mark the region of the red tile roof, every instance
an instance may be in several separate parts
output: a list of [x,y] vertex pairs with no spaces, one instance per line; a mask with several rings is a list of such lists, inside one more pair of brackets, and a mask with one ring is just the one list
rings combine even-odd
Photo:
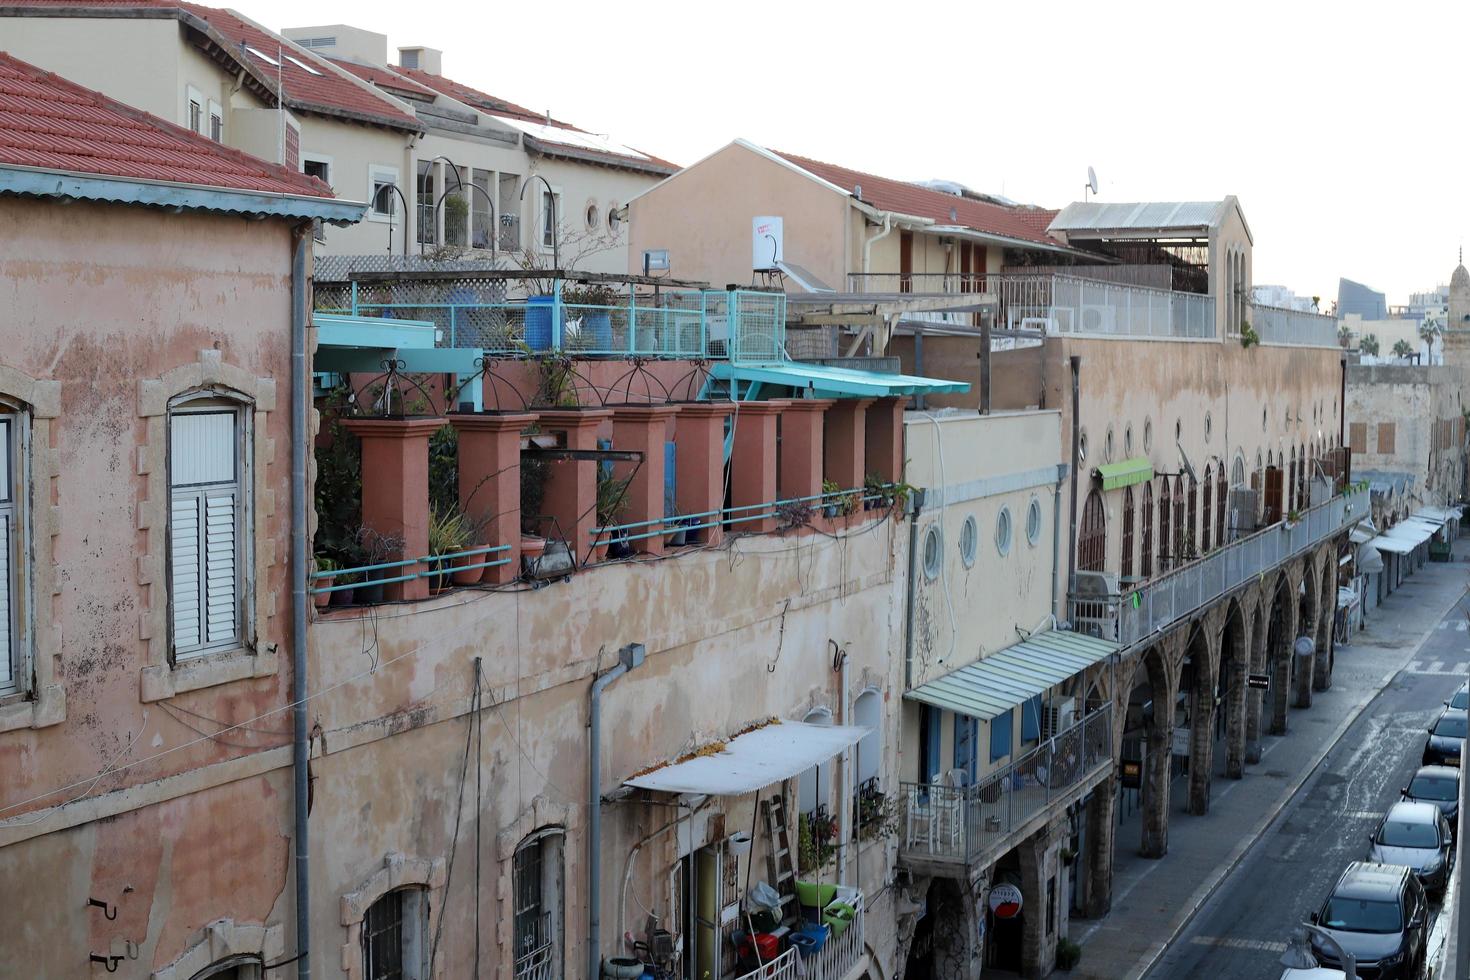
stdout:
[[101,176],[200,185],[249,191],[331,198],[330,188],[319,180],[261,160],[113,100],[0,52],[0,165],[12,165]]
[[961,197],[780,151],[773,151],[777,155],[816,176],[850,192],[861,184],[862,201],[878,209],[931,219],[940,225],[957,225],[987,234],[1053,246],[1062,244],[1045,234],[1045,229],[1058,211],[1030,208],[1012,208]]
[[391,69],[335,58],[328,58],[331,62],[340,68],[370,83],[385,89],[392,89],[431,99],[439,93]]
[[[175,11],[193,16],[213,30],[228,56],[243,64],[270,91],[275,91],[278,77],[284,92],[283,102],[292,109],[351,118],[415,132],[423,129],[416,117],[370,87],[362,85],[328,61],[251,22],[230,11],[176,0],[4,0],[5,7],[76,11],[82,15],[107,16],[131,9]],[[265,58],[250,53],[246,47],[257,49]],[[317,74],[295,63],[309,65]],[[288,57],[277,58],[278,49]]]

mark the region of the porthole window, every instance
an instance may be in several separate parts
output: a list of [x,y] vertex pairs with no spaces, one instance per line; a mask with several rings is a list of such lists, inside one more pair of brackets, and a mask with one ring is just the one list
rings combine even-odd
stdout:
[[1210,440],[1212,433],[1212,414],[1207,411],[1204,422],[1204,434],[1206,442]]
[[586,226],[589,231],[597,231],[600,226],[600,215],[598,207],[595,203],[588,203],[585,214],[585,220]]
[[617,235],[622,221],[621,210],[617,204],[614,202],[609,205],[606,219],[609,232]]
[[1041,505],[1037,497],[1032,497],[1028,505],[1026,523],[1026,535],[1029,544],[1034,547],[1038,544],[1041,535],[1042,523]]
[[1002,507],[997,518],[995,537],[997,550],[1003,557],[1009,553],[1012,535],[1011,515],[1008,507]]
[[1145,454],[1150,453],[1152,446],[1152,424],[1151,419],[1146,419],[1144,424],[1143,437],[1143,447]]
[[940,530],[937,522],[929,525],[925,533],[923,545],[923,570],[927,580],[932,581],[937,579],[941,571],[942,555],[942,544]]
[[1125,455],[1131,457],[1134,450],[1134,445],[1133,430],[1130,422],[1125,428],[1124,439],[1124,449]]
[[1268,409],[1263,406],[1261,418],[1261,428],[1263,432],[1267,431],[1268,421]]
[[1104,462],[1111,463],[1114,457],[1114,431],[1111,425],[1107,429],[1105,440],[1104,455]]
[[1085,461],[1087,457],[1088,445],[1088,438],[1086,430],[1084,428],[1080,433],[1078,441],[1078,451],[1079,461]]
[[971,515],[966,517],[960,532],[959,549],[962,562],[966,568],[972,567],[976,559],[977,547],[977,525],[974,517]]

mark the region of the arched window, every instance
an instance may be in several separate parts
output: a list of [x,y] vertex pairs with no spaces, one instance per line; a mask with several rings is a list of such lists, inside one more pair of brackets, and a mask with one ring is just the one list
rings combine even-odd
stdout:
[[386,893],[369,907],[363,919],[361,935],[364,980],[398,980],[402,978],[427,976],[429,947],[428,941],[428,924],[429,906],[426,889],[419,887],[405,887]]
[[564,922],[564,853],[565,833],[562,827],[546,827],[529,834],[518,846],[513,859],[513,877],[514,905],[513,916],[515,969],[513,976],[519,978],[536,978],[561,976]]
[[1200,554],[1207,554],[1211,549],[1213,524],[1212,493],[1213,489],[1212,470],[1211,466],[1207,463],[1201,489],[1202,497],[1202,520],[1200,526]]
[[1145,580],[1153,575],[1154,559],[1154,544],[1153,521],[1154,517],[1153,494],[1151,481],[1143,484],[1142,515],[1141,513],[1142,543],[1140,557],[1140,576]]
[[191,976],[188,980],[259,980],[262,976],[262,963],[260,957],[253,954],[232,956],[212,964]]
[[[798,778],[797,794],[798,798],[798,811],[802,814],[811,814],[820,806],[825,807],[828,803],[828,795],[827,779],[830,774],[830,764],[824,766],[819,764],[804,771]],[[804,723],[829,727],[832,723],[832,713],[827,707],[817,707],[808,712],[803,719]]]
[[1100,490],[1092,489],[1085,503],[1079,535],[1078,560],[1078,569],[1084,571],[1104,571],[1106,551],[1106,519]]
[[1134,501],[1132,488],[1128,487],[1124,489],[1122,521],[1120,575],[1125,578],[1132,577],[1134,565],[1133,557],[1134,553]]
[[1286,510],[1289,512],[1296,509],[1297,505],[1296,489],[1297,485],[1297,462],[1296,451],[1294,447],[1290,449],[1289,464],[1286,485]]
[[1173,544],[1171,530],[1173,515],[1173,501],[1172,485],[1169,477],[1164,476],[1161,483],[1159,518],[1158,572],[1163,573],[1174,560]]
[[1246,479],[1245,458],[1238,452],[1232,465],[1230,477],[1230,487],[1241,487],[1245,486]]
[[1298,494],[1297,493],[1298,508],[1303,510],[1310,505],[1309,485],[1311,477],[1306,445],[1302,444],[1299,451]]
[[1175,476],[1174,495],[1174,517],[1173,540],[1175,563],[1177,567],[1187,556],[1189,547],[1192,543],[1186,531],[1186,508],[1193,511],[1193,501],[1186,489],[1183,476]]
[[1184,552],[1187,557],[1197,557],[1200,553],[1200,541],[1198,535],[1199,484],[1195,477],[1190,475],[1187,494],[1187,523],[1184,537],[1185,545]]
[[28,544],[28,505],[31,499],[29,485],[29,414],[20,406],[0,399],[0,696],[26,693],[31,687],[31,659],[24,639],[32,633],[25,625],[25,612],[30,603],[17,601],[19,597],[27,595],[31,569]]
[[1223,459],[1217,471],[1216,494],[1215,546],[1220,547],[1226,544],[1225,529],[1226,512],[1228,501],[1228,487]]

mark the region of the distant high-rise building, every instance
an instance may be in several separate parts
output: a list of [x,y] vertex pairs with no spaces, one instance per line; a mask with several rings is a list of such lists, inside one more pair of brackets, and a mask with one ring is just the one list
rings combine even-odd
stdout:
[[1336,313],[1340,319],[1352,314],[1358,314],[1365,320],[1380,320],[1386,318],[1387,308],[1385,294],[1360,283],[1342,277],[1339,281],[1339,287]]

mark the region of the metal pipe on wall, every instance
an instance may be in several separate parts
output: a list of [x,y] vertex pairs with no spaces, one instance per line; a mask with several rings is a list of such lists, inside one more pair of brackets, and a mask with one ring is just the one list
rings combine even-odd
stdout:
[[1071,373],[1071,448],[1069,462],[1070,470],[1070,528],[1067,546],[1068,600],[1076,593],[1076,552],[1078,477],[1080,442],[1080,408],[1079,404],[1081,355],[1073,355],[1069,358]]
[[600,893],[601,889],[600,846],[601,800],[600,779],[600,731],[601,695],[614,681],[643,662],[645,651],[642,644],[629,644],[619,649],[619,663],[594,681],[591,691],[589,713],[589,742],[588,849],[588,910],[587,979],[594,980],[600,975]]
[[310,918],[308,797],[309,737],[307,723],[307,566],[308,556],[306,494],[307,453],[310,405],[306,356],[307,345],[308,293],[307,258],[311,250],[312,224],[307,222],[293,230],[291,282],[291,441],[290,534],[293,760],[293,780],[297,977],[310,978]]

